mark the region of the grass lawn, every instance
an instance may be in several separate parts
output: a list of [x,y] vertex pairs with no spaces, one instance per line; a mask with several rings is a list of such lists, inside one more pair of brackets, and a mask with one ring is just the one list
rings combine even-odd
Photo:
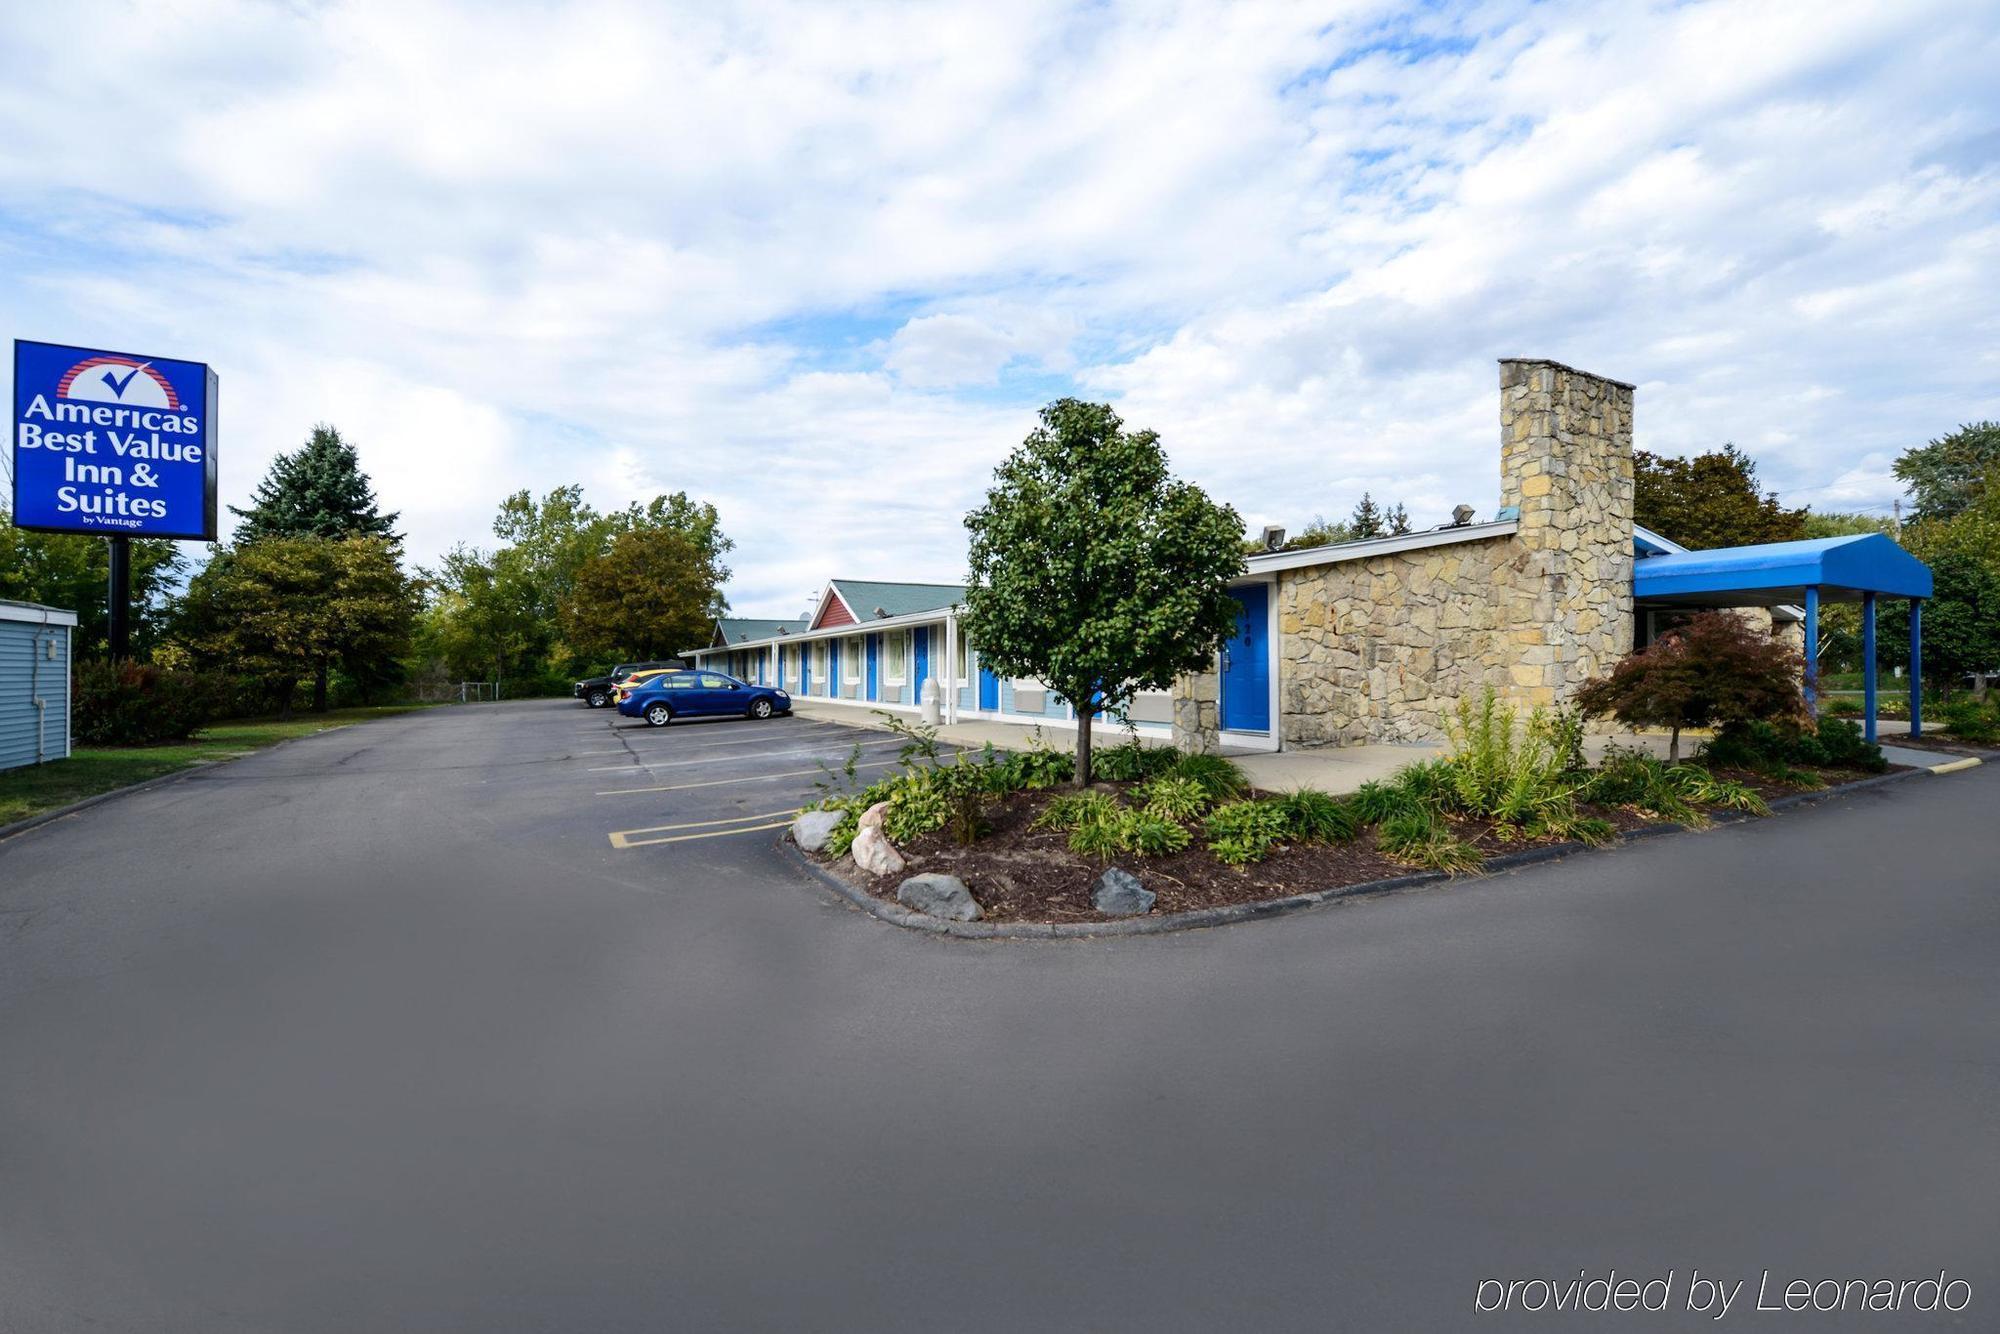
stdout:
[[0,771],[0,827],[94,795],[208,762],[248,753],[277,742],[367,720],[395,715],[433,706],[410,704],[342,709],[320,715],[300,714],[288,721],[272,718],[235,720],[214,724],[190,742],[131,748],[77,748],[70,758],[45,764]]

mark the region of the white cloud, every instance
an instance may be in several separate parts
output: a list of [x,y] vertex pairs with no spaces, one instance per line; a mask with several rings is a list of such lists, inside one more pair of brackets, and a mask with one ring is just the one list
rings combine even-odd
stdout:
[[239,504],[272,453],[326,418],[355,438],[420,558],[486,531],[505,493],[581,480],[601,505],[681,487],[716,500],[734,537],[737,606],[786,613],[827,575],[956,578],[962,567],[962,516],[1045,397],[1073,390],[1115,396],[1128,420],[1161,430],[1179,465],[1260,522],[1345,513],[1362,488],[1408,503],[1420,523],[1495,497],[1495,357],[1544,354],[1638,381],[1641,445],[1675,452],[1743,442],[1788,493],[1884,506],[1894,451],[1969,418],[1999,414],[2000,21],[1947,0],[1728,0],[1664,7],[1623,0],[1548,6],[1501,0],[1407,13],[1388,2],[1131,4],[658,6],[365,0],[316,8],[199,0],[170,8],[99,1],[0,14],[0,308],[17,334],[202,356],[224,374],[225,488]]

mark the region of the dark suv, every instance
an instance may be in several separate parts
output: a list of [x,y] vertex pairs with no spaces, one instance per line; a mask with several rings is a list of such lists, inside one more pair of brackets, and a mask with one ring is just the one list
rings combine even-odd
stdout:
[[573,697],[583,700],[591,709],[605,707],[613,701],[616,686],[636,672],[678,668],[683,665],[679,659],[618,664],[607,675],[578,681],[573,686]]

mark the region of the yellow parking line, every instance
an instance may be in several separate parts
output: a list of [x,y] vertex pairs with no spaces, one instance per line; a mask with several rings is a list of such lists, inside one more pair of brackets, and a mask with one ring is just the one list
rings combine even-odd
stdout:
[[[600,791],[593,795],[601,797],[619,795],[631,795],[667,792],[805,776],[820,776],[830,772],[837,775],[847,772],[845,764],[824,769],[818,768],[680,784]],[[867,763],[853,766],[857,770],[900,765],[902,760],[894,760]]]
[[[786,810],[714,820],[681,823],[612,832],[609,837],[613,846],[620,849],[738,833],[754,832],[788,825],[796,812]],[[741,826],[750,821],[775,821],[748,827],[718,828],[713,826]],[[705,830],[709,832],[690,834],[674,834],[683,830]],[[661,834],[669,837],[650,838],[640,836]]]

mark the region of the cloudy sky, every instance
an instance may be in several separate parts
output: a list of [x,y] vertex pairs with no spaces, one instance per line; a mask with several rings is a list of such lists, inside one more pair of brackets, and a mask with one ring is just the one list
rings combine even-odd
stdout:
[[1496,357],[1549,356],[1638,383],[1639,446],[1685,453],[1736,440],[1789,497],[1828,508],[1887,509],[1895,451],[2000,409],[2000,14],[1979,1],[1628,3],[749,4],[259,3],[9,4],[0,16],[0,309],[9,335],[209,360],[222,374],[224,493],[240,503],[271,457],[329,419],[355,442],[421,560],[462,539],[483,542],[502,494],[579,480],[601,506],[681,488],[716,501],[737,544],[731,598],[742,613],[795,614],[826,576],[957,579],[963,514],[1048,398],[1084,393],[1161,432],[1176,465],[1258,524],[1343,515],[1365,487],[1434,523],[1456,502],[1497,505]]

